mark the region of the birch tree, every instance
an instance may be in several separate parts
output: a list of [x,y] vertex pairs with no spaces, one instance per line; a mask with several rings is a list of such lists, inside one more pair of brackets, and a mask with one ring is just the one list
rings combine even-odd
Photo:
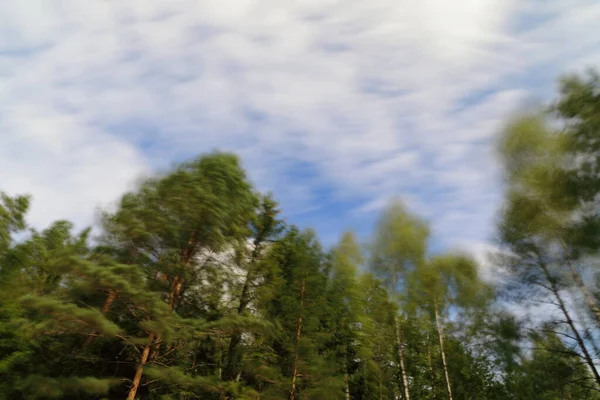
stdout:
[[[427,247],[427,240],[429,236],[429,230],[426,223],[418,217],[409,213],[401,202],[396,201],[384,211],[379,220],[376,230],[371,257],[371,267],[375,274],[387,283],[390,296],[396,301],[402,311],[403,301],[408,275],[424,259]],[[399,371],[401,382],[400,386],[405,400],[410,400],[409,367],[406,363],[405,347],[400,316],[396,316],[394,320],[396,335],[395,339],[397,348]]]

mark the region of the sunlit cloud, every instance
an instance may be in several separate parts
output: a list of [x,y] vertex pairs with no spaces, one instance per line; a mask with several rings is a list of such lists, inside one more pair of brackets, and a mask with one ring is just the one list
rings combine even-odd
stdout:
[[[33,193],[35,200],[31,217],[34,224],[43,225],[56,218],[73,218],[79,225],[91,222],[95,206],[116,199],[140,173],[216,148],[239,152],[255,183],[263,190],[274,190],[291,222],[314,225],[326,238],[346,227],[368,231],[367,221],[393,196],[403,196],[415,210],[431,220],[436,240],[444,246],[486,242],[493,228],[493,217],[501,198],[497,167],[493,160],[492,141],[503,120],[532,96],[551,96],[557,74],[599,60],[600,6],[594,1],[541,1],[528,3],[498,0],[468,1],[313,1],[291,2],[263,1],[24,1],[0,4],[0,164],[3,191]],[[336,218],[320,218],[334,209]]]

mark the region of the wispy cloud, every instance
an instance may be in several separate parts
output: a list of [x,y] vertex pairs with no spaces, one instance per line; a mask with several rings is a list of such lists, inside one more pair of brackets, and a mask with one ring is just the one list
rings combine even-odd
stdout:
[[374,213],[390,196],[405,195],[418,211],[430,218],[440,240],[449,245],[463,241],[484,241],[490,232],[493,213],[501,197],[490,143],[503,118],[530,95],[550,95],[557,73],[597,59],[600,9],[595,1],[535,1],[527,3],[503,0],[455,1],[330,0],[289,2],[240,0],[236,1],[23,1],[0,4],[0,166],[3,190],[31,192],[36,198],[32,218],[37,225],[56,217],[70,217],[82,224],[90,220],[93,204],[113,200],[140,172],[216,147],[238,151],[261,189],[275,189],[288,214],[300,222],[303,215],[335,209],[340,221],[328,221],[316,226],[325,232],[365,222],[355,211]]

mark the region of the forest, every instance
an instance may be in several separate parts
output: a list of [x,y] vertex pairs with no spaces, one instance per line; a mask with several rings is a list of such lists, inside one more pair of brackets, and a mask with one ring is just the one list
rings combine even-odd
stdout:
[[236,155],[224,152],[205,153],[146,179],[98,216],[100,229],[76,231],[71,221],[59,220],[40,231],[27,224],[27,211],[32,199],[26,194],[2,194],[0,201],[0,400],[34,399],[373,400],[600,400],[600,293],[598,283],[600,236],[600,74],[592,72],[561,78],[556,98],[545,108],[508,119],[494,144],[503,173],[503,202],[497,214],[493,245],[499,250],[489,257],[496,279],[484,280],[477,259],[463,251],[432,252],[429,223],[399,200],[391,201],[380,215],[367,244],[348,230],[331,249],[322,245],[316,233],[287,223],[274,196],[256,190]]

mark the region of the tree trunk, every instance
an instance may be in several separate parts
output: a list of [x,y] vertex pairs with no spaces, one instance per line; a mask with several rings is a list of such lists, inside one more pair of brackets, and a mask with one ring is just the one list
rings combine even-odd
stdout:
[[427,357],[430,370],[431,374],[431,382],[432,400],[436,399],[436,378],[432,357],[430,337],[429,333],[427,333]]
[[346,400],[350,400],[350,393],[349,382],[349,378],[348,351],[348,345],[346,342],[345,346],[344,363],[344,374],[345,394],[345,398]]
[[350,400],[351,399],[350,395],[349,382],[349,378],[348,373],[346,373],[344,374],[345,392],[345,398],[346,400]]
[[[232,333],[229,343],[224,375],[225,380],[231,380],[237,374],[237,366],[240,360],[238,355],[236,352],[238,346],[241,340],[241,333],[236,331],[237,332]],[[240,298],[240,302],[237,311],[237,315],[242,315],[249,303],[249,291],[250,283],[253,278],[251,269],[246,275],[246,277]]]
[[168,297],[168,303],[172,311],[173,310],[174,310],[179,300],[184,281],[179,275],[176,275],[171,286],[171,290]]
[[[112,305],[117,297],[117,291],[113,289],[108,289],[108,295],[105,301],[101,310],[102,314],[106,315],[110,310]],[[84,347],[88,346],[93,342],[97,332],[92,332],[88,337],[85,342]],[[128,264],[130,265],[134,265],[135,261],[134,259],[138,252],[136,249],[133,249],[130,254],[132,258]]]
[[[176,274],[173,280],[168,298],[168,304],[173,311],[177,305],[178,301],[180,300],[182,288],[183,288],[184,280],[180,275]],[[198,244],[196,240],[196,231],[193,231],[190,235],[187,245],[187,247],[183,249],[181,256],[181,264],[187,268],[190,264],[195,253],[196,247]]]
[[580,308],[575,308],[574,312],[582,327],[583,333],[583,338],[588,340],[591,347],[593,353],[596,357],[600,355],[600,351],[588,324],[586,323],[586,319],[582,309]]
[[[403,344],[401,336],[400,326],[397,314],[394,318],[394,325],[396,336],[396,343],[398,350],[398,355],[401,377],[402,375],[402,388],[404,395],[405,400],[410,400],[410,395],[408,377],[406,372],[406,368],[405,364]],[[391,272],[392,276],[391,277],[391,291],[392,295],[395,294],[397,288],[398,282],[396,267],[397,266],[393,266]]]
[[404,393],[405,400],[410,400],[409,384],[406,369],[404,356],[403,343],[401,336],[400,326],[397,315],[395,316],[394,321],[396,333],[396,342],[398,349],[398,355],[400,368],[400,372],[402,377],[403,388],[402,389]]
[[139,387],[143,372],[144,367],[148,359],[150,352],[152,346],[154,341],[154,334],[151,333],[148,338],[149,343],[145,346],[140,358],[140,361],[136,370],[136,373],[133,380],[131,388],[127,397],[127,400],[134,400],[136,396],[137,391]]
[[568,262],[570,273],[572,278],[575,282],[577,286],[583,294],[586,305],[588,306],[594,317],[596,324],[600,327],[600,309],[597,304],[596,300],[583,281],[578,271],[576,270],[571,262]]
[[[180,294],[183,283],[183,279],[176,275],[173,280],[167,301],[169,306],[171,310],[174,310],[176,306],[179,299]],[[162,335],[156,335],[155,345],[152,351],[150,358],[152,360],[156,360],[159,354],[162,342]]]
[[217,348],[218,348],[218,350],[217,355],[218,353],[217,362],[217,375],[219,380],[221,380],[223,376],[222,359],[222,346],[219,344]]
[[238,365],[240,361],[236,351],[238,346],[241,341],[241,334],[238,332],[233,332],[231,336],[229,342],[225,363],[223,375],[223,379],[227,381],[232,380],[236,375]]
[[[185,281],[182,277],[176,274],[173,279],[168,297],[167,302],[171,310],[174,311],[181,297],[182,288]],[[187,267],[190,263],[194,254],[195,247],[197,244],[195,240],[196,233],[193,231],[188,242],[188,247],[183,250],[181,262]],[[162,336],[158,335],[156,339],[156,344],[152,352],[151,359],[154,360],[158,357],[160,350],[162,340]],[[168,274],[164,278],[168,280]]]
[[381,370],[380,369],[378,376],[379,374],[379,400],[383,400],[383,375]]
[[[109,312],[111,307],[113,303],[117,297],[117,291],[113,289],[109,289],[107,297],[101,309],[101,313],[105,315]],[[97,335],[97,331],[93,331],[95,332],[90,333],[87,338],[84,344],[84,347],[91,345]]]
[[291,388],[290,393],[289,400],[294,400],[295,396],[296,384],[298,372],[299,350],[300,341],[301,337],[302,325],[302,318],[304,301],[304,297],[306,285],[306,281],[304,278],[302,281],[300,295],[300,310],[297,325],[296,342],[294,359],[293,368]]
[[448,369],[444,346],[442,325],[440,320],[438,306],[436,301],[434,301],[435,322],[439,340],[441,354],[444,373],[447,387],[447,391],[449,400],[453,400],[451,385]]
[[584,358],[594,377],[598,385],[600,385],[600,377],[592,358],[586,346],[584,341],[574,323],[560,294],[559,289],[554,279],[551,275],[547,267],[543,262],[539,262],[539,265],[543,272],[550,286],[550,288],[558,304],[559,308],[565,317],[565,319],[571,330],[583,354]]

